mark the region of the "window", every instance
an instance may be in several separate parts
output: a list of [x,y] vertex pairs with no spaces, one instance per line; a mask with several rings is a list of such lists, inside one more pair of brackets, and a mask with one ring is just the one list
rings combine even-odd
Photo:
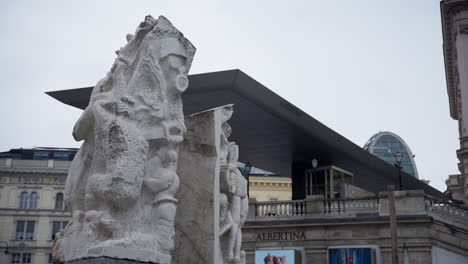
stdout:
[[64,208],[64,197],[62,193],[58,193],[56,196],[55,205],[55,209],[58,210],[63,210]]
[[11,258],[11,263],[21,263],[21,254],[19,253],[12,253]]
[[17,221],[16,232],[16,234],[15,239],[22,240],[33,240],[34,236],[35,221]]
[[16,264],[24,264],[31,263],[32,255],[31,253],[12,253],[11,258],[11,263]]
[[36,160],[48,160],[49,158],[49,153],[47,152],[34,152],[34,154],[33,159]]
[[2,153],[4,154],[0,154],[0,159],[5,159],[9,158],[14,159],[20,159],[22,158],[21,154],[11,153]]
[[22,253],[22,262],[23,264],[26,263],[31,263],[31,253]]
[[27,208],[28,204],[28,193],[26,192],[22,192],[20,196],[20,199],[19,208]]
[[377,263],[377,256],[380,256],[380,252],[377,248],[373,247],[365,248],[367,247],[358,248],[345,247],[341,248],[328,248],[328,264],[337,264],[356,263],[373,264]]
[[20,196],[19,204],[19,208],[24,209],[28,209],[28,208],[32,209],[36,209],[37,207],[39,196],[37,192],[32,192],[29,196],[27,192],[22,192]]
[[29,204],[29,208],[34,209],[38,208],[37,207],[37,204],[39,197],[37,193],[38,192],[34,192],[32,193],[31,194]]
[[56,160],[63,160],[65,161],[69,160],[69,156],[70,152],[54,152],[53,155],[53,159]]
[[51,239],[54,240],[56,236],[57,233],[61,230],[65,228],[68,223],[67,221],[59,222],[61,221],[54,221],[52,225],[52,230]]

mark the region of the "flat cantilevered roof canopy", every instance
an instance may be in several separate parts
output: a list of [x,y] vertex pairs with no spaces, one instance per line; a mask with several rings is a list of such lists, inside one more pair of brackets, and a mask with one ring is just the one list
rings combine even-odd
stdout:
[[[334,165],[353,173],[355,185],[373,192],[385,191],[389,184],[398,185],[398,169],[374,156],[310,116],[273,92],[240,70],[226,71],[189,75],[190,86],[183,95],[184,113],[187,115],[226,104],[234,104],[234,114],[229,123],[233,130],[230,140],[236,142],[240,148],[240,155],[239,160],[243,162],[250,162],[253,166],[293,178],[298,176],[292,174],[292,163],[297,162],[309,162],[314,158],[318,158],[319,166],[326,165]],[[88,105],[90,95],[93,87],[49,92],[47,94],[64,103],[82,109]],[[423,190],[428,194],[443,197],[442,193],[434,188],[403,172],[403,183],[404,189],[415,190]]]

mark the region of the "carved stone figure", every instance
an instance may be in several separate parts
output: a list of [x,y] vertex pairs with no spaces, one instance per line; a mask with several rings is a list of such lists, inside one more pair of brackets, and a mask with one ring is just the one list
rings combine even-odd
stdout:
[[248,205],[247,182],[237,167],[239,152],[238,146],[233,142],[229,142],[228,139],[231,133],[231,128],[227,122],[233,114],[233,106],[223,108],[224,123],[222,125],[220,152],[220,241],[222,254],[224,263],[245,263],[245,252],[241,251],[242,235],[241,229],[243,226],[248,213]]
[[73,136],[78,141],[85,140],[72,163],[66,183],[65,197],[67,206],[72,210],[73,218],[62,233],[54,248],[55,258],[66,261],[89,257],[107,256],[117,258],[137,259],[159,263],[170,263],[170,254],[174,245],[174,219],[178,200],[174,197],[179,187],[179,179],[176,173],[179,145],[182,141],[186,131],[182,108],[181,94],[188,88],[188,73],[196,49],[166,18],[161,16],[156,20],[148,15],[137,28],[134,35],[127,35],[127,44],[117,52],[118,56],[107,76],[98,83],[93,90],[89,104],[77,122],[73,130]]

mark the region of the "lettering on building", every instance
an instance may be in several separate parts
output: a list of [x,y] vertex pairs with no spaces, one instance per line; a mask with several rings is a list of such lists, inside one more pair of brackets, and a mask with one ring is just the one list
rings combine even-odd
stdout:
[[263,233],[258,233],[256,239],[256,241],[281,241],[300,240],[305,240],[306,238],[305,233],[303,232],[267,232]]

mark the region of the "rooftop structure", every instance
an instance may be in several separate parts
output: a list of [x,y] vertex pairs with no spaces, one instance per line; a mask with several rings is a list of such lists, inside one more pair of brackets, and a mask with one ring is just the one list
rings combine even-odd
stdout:
[[[229,121],[233,132],[230,138],[241,147],[239,161],[244,163],[248,162],[254,166],[292,179],[293,199],[304,199],[306,195],[305,183],[306,179],[306,171],[312,169],[311,160],[317,159],[320,167],[327,166],[335,166],[353,174],[353,184],[358,187],[375,193],[386,190],[387,186],[398,182],[398,169],[376,157],[299,109],[258,82],[240,70],[228,70],[226,71],[189,75],[189,87],[183,95],[184,107],[184,114],[188,115],[227,104],[235,104],[235,113]],[[86,108],[91,93],[92,87],[49,92],[49,95],[66,104],[82,109]],[[404,177],[404,189],[418,189],[435,196],[444,197],[441,192],[413,177]]]
[[390,164],[395,164],[395,156],[398,152],[402,154],[402,160],[401,162],[402,170],[408,174],[418,179],[419,177],[416,165],[414,159],[414,155],[411,151],[409,147],[403,139],[397,135],[391,132],[378,132],[372,136],[364,146],[364,149],[369,152]]
[[74,157],[78,150],[77,148],[64,148],[42,147],[35,147],[33,148],[24,148],[12,149],[8,151],[4,152],[0,152],[0,158],[5,159],[9,158],[17,160],[60,160],[71,161]]

